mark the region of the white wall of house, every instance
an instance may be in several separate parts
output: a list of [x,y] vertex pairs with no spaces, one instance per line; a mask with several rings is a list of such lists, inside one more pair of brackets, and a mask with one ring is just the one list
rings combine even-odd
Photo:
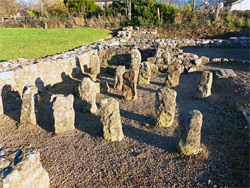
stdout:
[[231,10],[250,10],[250,0],[243,0],[243,1],[234,5],[232,5]]

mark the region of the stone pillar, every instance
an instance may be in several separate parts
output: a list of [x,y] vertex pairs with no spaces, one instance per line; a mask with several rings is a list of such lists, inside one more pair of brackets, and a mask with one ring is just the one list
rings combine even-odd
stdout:
[[126,68],[125,70],[125,66],[121,66],[121,65],[117,67],[116,72],[115,81],[114,88],[120,91],[122,90],[123,80],[123,73],[124,75]]
[[91,53],[90,58],[90,75],[92,80],[95,81],[96,81],[96,79],[98,75],[100,72],[100,61],[99,57],[97,53],[97,51],[93,51],[95,52]]
[[21,114],[20,119],[20,123],[27,123],[33,125],[37,124],[36,113],[35,106],[35,102],[38,102],[36,101],[35,100],[35,95],[36,95],[38,91],[36,87],[32,86],[28,87],[27,87],[26,91],[23,94],[22,101]]
[[96,89],[95,82],[91,81],[91,79],[86,77],[82,79],[80,86],[80,95],[82,99],[84,104],[83,105],[83,110],[95,114],[97,110],[96,101]]
[[136,48],[133,48],[131,52],[131,60],[130,71],[134,71],[135,75],[135,81],[137,84],[138,78],[139,70],[141,62],[141,55],[140,51]]
[[138,84],[143,85],[150,84],[151,69],[149,63],[145,62],[143,63],[142,63],[139,74],[139,79]]
[[103,129],[104,139],[112,141],[120,141],[122,140],[124,136],[122,128],[120,113],[119,106],[119,102],[113,98],[106,98],[101,100],[101,107],[100,111],[101,117],[101,122],[103,126]]
[[75,112],[73,106],[74,99],[73,95],[70,94],[69,96],[65,97],[64,95],[60,94],[58,95],[52,95],[51,98],[53,112],[54,120],[54,128],[55,133],[58,133],[68,131],[75,129],[74,122],[75,124]]
[[182,69],[181,71],[181,66],[179,65],[171,65],[173,66],[169,66],[167,70],[167,78],[166,76],[165,86],[170,88],[173,87],[178,86],[179,84],[179,80],[181,73]]
[[180,125],[180,135],[179,139],[178,148],[179,152],[185,155],[194,155],[198,154],[200,147],[201,132],[202,122],[203,116],[200,111],[196,110],[192,110],[187,113],[183,114],[181,118]]
[[48,174],[41,164],[40,159],[40,153],[36,151],[28,151],[22,152],[21,150],[13,148],[0,148],[0,166],[1,172],[0,170],[1,175],[0,180],[0,187],[7,188],[50,188],[50,183]]
[[156,102],[155,106],[156,110],[156,126],[163,127],[169,127],[173,124],[175,115],[176,106],[176,102],[177,92],[171,89],[167,88],[158,89],[158,90],[156,94]]
[[209,71],[204,71],[202,74],[199,84],[197,86],[197,90],[195,98],[201,99],[204,98],[209,97],[211,95],[211,91],[213,79],[213,73]]
[[137,83],[135,77],[135,72],[133,71],[128,71],[130,72],[126,72],[123,76],[123,77],[122,94],[124,99],[130,101],[128,100],[133,100],[137,99]]

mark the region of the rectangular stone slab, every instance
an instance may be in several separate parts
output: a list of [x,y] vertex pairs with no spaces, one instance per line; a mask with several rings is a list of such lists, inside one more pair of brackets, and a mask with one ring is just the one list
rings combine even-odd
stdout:
[[221,70],[215,72],[217,73],[215,73],[217,78],[229,78],[229,77],[233,78],[237,77],[237,76],[233,70],[231,69],[225,69]]

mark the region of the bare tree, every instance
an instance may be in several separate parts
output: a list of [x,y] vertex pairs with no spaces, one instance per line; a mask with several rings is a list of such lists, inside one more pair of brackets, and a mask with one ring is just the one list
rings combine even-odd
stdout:
[[126,14],[126,15],[130,21],[131,19],[132,15],[131,17],[132,7],[132,2],[131,1],[133,0],[125,0],[121,2],[125,3],[124,4],[124,5],[119,4],[121,3],[117,3],[117,7],[118,6],[120,10],[124,10]]
[[22,9],[26,7],[26,5],[24,1],[22,0],[0,0],[0,15],[3,16],[9,16],[14,14],[16,9]]

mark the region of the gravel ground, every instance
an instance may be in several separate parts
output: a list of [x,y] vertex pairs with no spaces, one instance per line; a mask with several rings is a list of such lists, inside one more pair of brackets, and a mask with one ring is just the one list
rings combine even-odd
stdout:
[[[0,117],[0,128],[1,144],[6,147],[15,147],[21,149],[33,148],[41,152],[41,161],[44,167],[48,171],[52,187],[163,187],[212,187],[216,185],[223,187],[249,187],[249,128],[240,110],[250,107],[249,96],[250,76],[248,64],[220,63],[203,65],[200,70],[216,70],[224,68],[233,68],[238,77],[234,79],[213,79],[212,96],[203,100],[194,100],[194,94],[201,72],[181,75],[179,87],[172,88],[177,91],[177,106],[175,122],[171,128],[159,128],[154,126],[155,110],[155,94],[158,88],[164,87],[165,74],[153,75],[150,85],[138,87],[138,101],[123,101],[120,93],[112,89],[109,93],[97,94],[98,108],[101,97],[115,97],[119,101],[121,116],[125,138],[120,142],[111,143],[102,139],[102,129],[99,116],[81,112],[81,101],[76,97],[74,106],[76,114],[75,130],[55,135],[52,131],[52,112],[49,103],[50,94],[61,93],[68,96],[80,82],[73,79],[52,87],[46,92],[39,96],[39,117],[37,126],[18,123],[20,110],[10,112]],[[181,113],[193,109],[200,110],[204,116],[203,120],[200,155],[187,157],[176,152],[176,144],[178,140],[178,120]],[[114,78],[102,69],[101,78],[107,80],[112,88]]]

